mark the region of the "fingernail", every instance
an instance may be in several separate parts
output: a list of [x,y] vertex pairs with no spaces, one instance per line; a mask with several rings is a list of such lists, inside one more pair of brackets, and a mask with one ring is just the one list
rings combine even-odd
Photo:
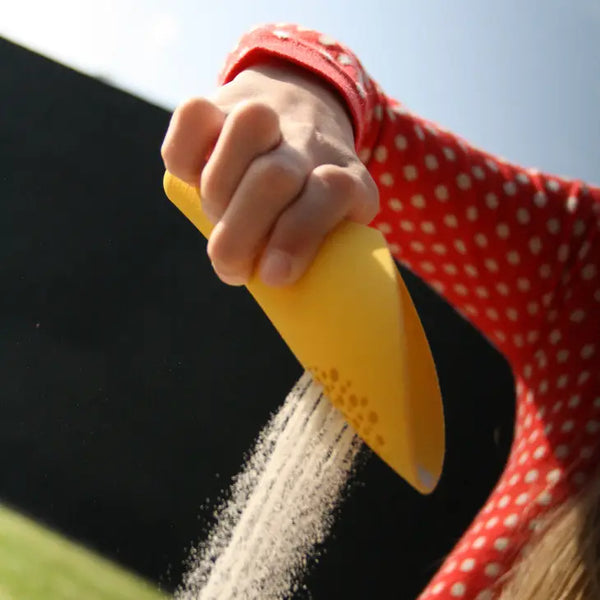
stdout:
[[287,284],[292,273],[292,261],[290,255],[279,250],[269,250],[262,262],[260,269],[260,277],[265,284],[272,286],[281,286]]

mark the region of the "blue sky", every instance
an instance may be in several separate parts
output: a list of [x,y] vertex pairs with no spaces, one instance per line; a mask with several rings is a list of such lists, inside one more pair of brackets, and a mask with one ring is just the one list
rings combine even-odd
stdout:
[[84,72],[109,78],[116,85],[170,109],[189,96],[211,92],[224,57],[243,32],[261,22],[296,22],[325,32],[348,44],[389,94],[406,103],[414,111],[445,126],[483,148],[518,163],[599,183],[600,177],[600,0],[453,0],[370,0],[361,4],[353,0],[293,0],[288,2],[269,0],[174,0],[168,3],[155,0],[52,0],[19,0],[0,7],[0,34]]

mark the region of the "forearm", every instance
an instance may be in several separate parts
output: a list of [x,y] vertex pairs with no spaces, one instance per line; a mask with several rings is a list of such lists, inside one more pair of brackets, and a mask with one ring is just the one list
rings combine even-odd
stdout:
[[312,87],[342,99],[352,119],[355,147],[379,187],[381,209],[373,224],[385,234],[393,254],[431,284],[513,359],[537,339],[546,314],[565,304],[563,279],[571,277],[586,288],[579,291],[590,302],[594,291],[585,278],[598,268],[584,259],[598,235],[597,212],[600,201],[600,191],[577,182],[522,169],[473,147],[451,133],[412,114],[382,92],[349,49],[317,33],[289,26],[285,30],[266,27],[246,36],[229,60],[223,75],[225,81],[244,69],[272,58],[302,67]]

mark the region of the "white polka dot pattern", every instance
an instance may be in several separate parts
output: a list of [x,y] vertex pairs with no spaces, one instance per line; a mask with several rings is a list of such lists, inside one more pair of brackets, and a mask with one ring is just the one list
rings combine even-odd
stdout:
[[230,80],[239,65],[252,59],[254,52],[286,56],[328,80],[343,96],[354,119],[357,151],[379,187],[382,209],[373,224],[385,235],[389,248],[399,259],[427,281],[490,339],[509,359],[517,380],[517,411],[514,446],[504,472],[485,506],[420,598],[491,600],[497,597],[500,582],[533,531],[542,527],[544,515],[585,482],[600,455],[600,364],[598,346],[600,326],[600,188],[518,167],[474,148],[443,129],[410,113],[396,101],[386,97],[351,50],[328,36],[291,25],[260,27],[245,36],[230,56],[221,77],[223,82]]

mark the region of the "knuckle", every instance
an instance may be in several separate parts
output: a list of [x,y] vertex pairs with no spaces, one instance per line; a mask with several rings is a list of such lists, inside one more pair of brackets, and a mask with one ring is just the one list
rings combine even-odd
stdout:
[[161,145],[160,152],[161,157],[166,168],[169,169],[169,165],[172,161],[171,162],[172,154],[172,145],[171,145],[168,132],[164,139]]
[[240,118],[247,118],[251,120],[261,120],[265,121],[271,119],[277,118],[276,112],[267,104],[264,101],[252,99],[247,99],[238,103],[237,107],[235,108],[234,113]]
[[187,130],[196,123],[200,122],[210,109],[210,103],[207,99],[200,97],[194,97],[184,101],[176,107],[172,115],[170,123],[170,129],[176,133]]
[[191,118],[195,118],[202,117],[209,108],[211,103],[208,99],[201,97],[192,97],[183,101],[175,110],[172,117],[177,120],[187,120]]
[[160,150],[162,158],[166,168],[175,175],[184,178],[190,178],[191,170],[195,170],[196,156],[196,149],[202,145],[204,128],[203,123],[210,110],[215,110],[206,98],[195,97],[182,102],[173,113]]
[[357,177],[348,168],[328,164],[319,167],[313,171],[314,175],[319,178],[328,190],[332,198],[337,201],[349,202],[355,197],[359,184]]
[[181,132],[177,132],[169,130],[161,146],[160,153],[165,169],[177,177],[184,180],[189,180],[192,176],[188,158],[181,152]]
[[235,243],[235,238],[225,230],[221,230],[218,235],[211,236],[207,247],[207,252],[210,259],[217,268],[219,270],[226,273],[234,273],[240,270],[241,266],[244,261],[246,253]]
[[285,154],[275,152],[257,158],[254,162],[254,167],[257,178],[265,183],[266,189],[275,194],[290,194],[298,191],[305,179],[306,175],[305,170],[300,162]]
[[361,177],[362,186],[364,190],[363,196],[363,201],[366,211],[368,221],[372,220],[378,213],[380,208],[380,197],[379,188],[367,169],[363,168],[362,170]]
[[232,127],[242,127],[246,130],[248,135],[260,139],[271,139],[274,132],[279,128],[279,117],[275,110],[262,101],[254,100],[244,100],[237,105],[232,111],[229,117]]
[[165,166],[168,170],[172,170],[173,165],[177,166],[178,158],[177,145],[181,138],[183,129],[179,126],[179,122],[175,111],[172,116],[164,138],[160,149],[160,153]]
[[375,181],[371,175],[368,170],[361,166],[361,180],[364,186],[366,194],[376,202],[379,203],[379,189]]

